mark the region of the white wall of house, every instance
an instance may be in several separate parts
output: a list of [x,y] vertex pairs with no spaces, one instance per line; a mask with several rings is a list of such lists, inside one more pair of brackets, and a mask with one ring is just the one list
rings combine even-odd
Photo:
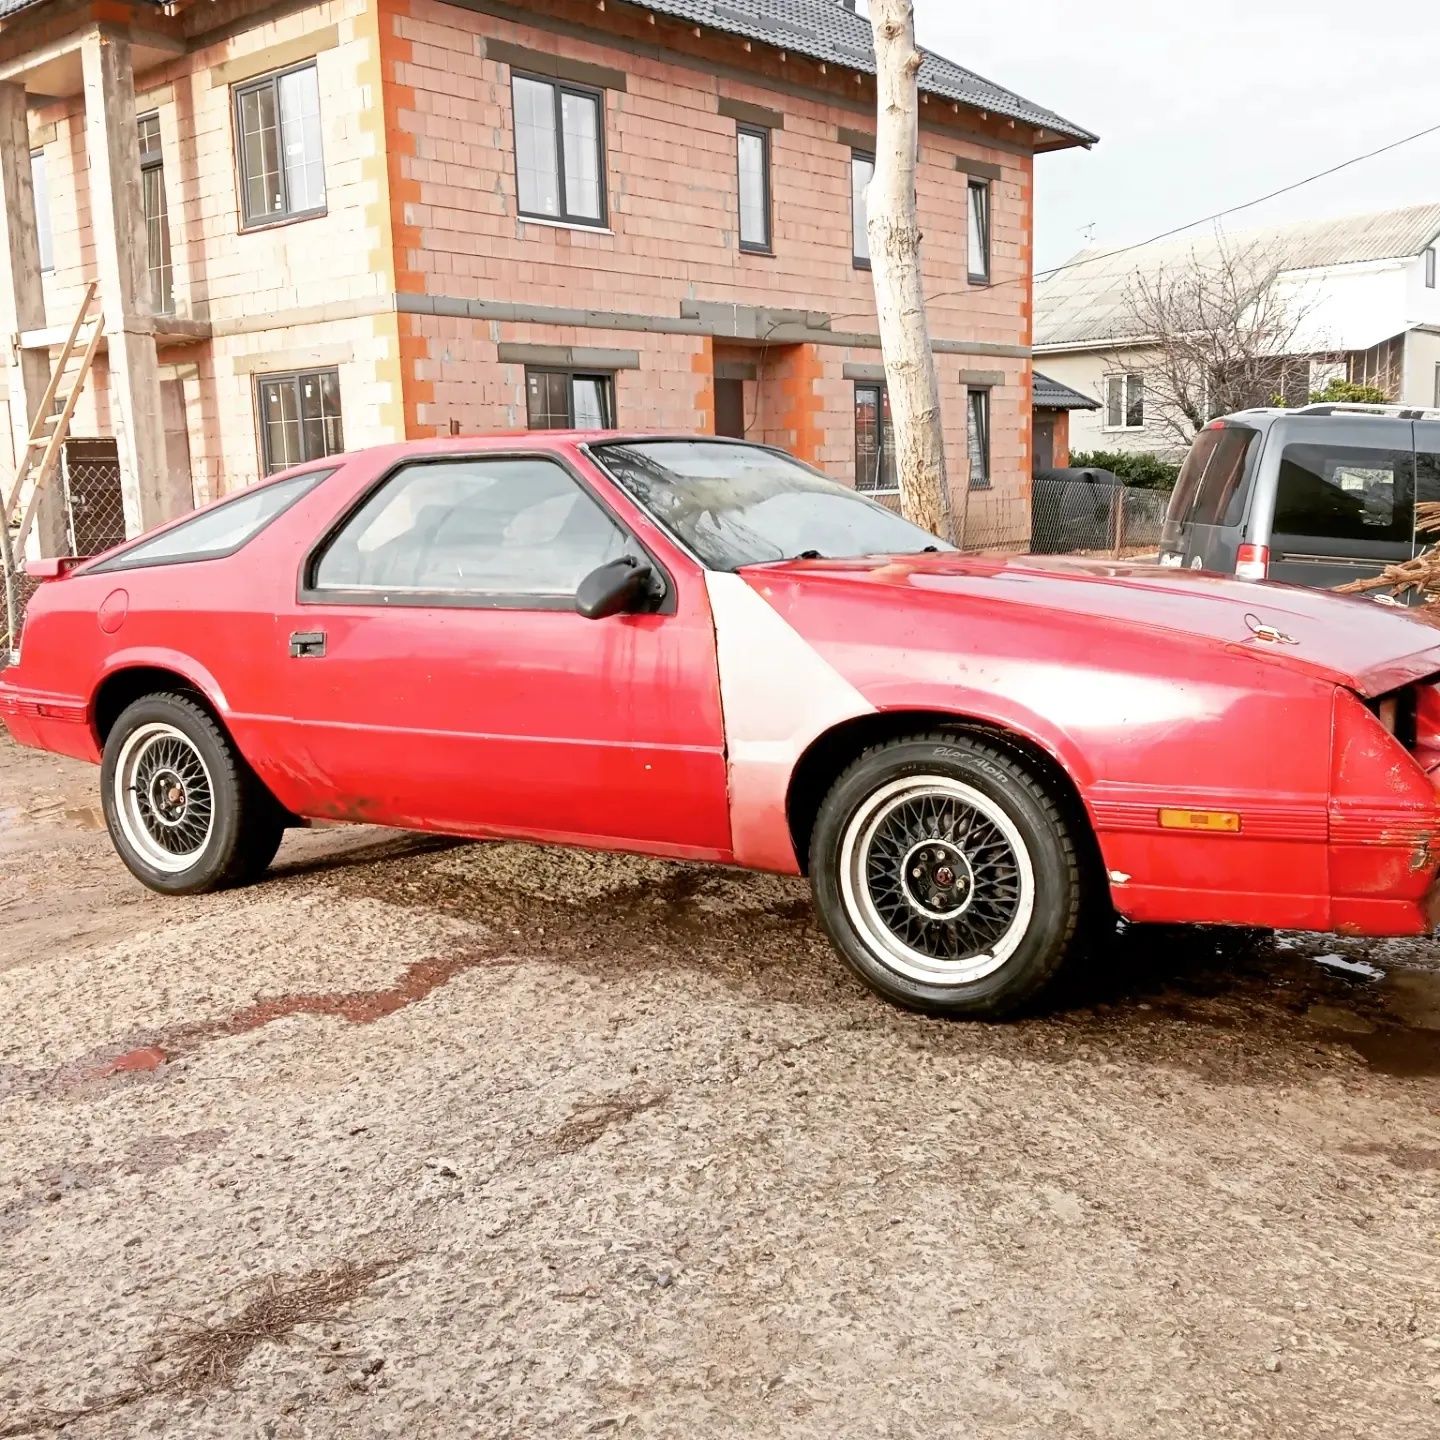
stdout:
[[1430,407],[1440,405],[1440,331],[1414,330],[1406,336],[1402,401],[1410,405]]
[[1157,363],[1156,350],[1127,347],[1123,350],[1093,350],[1062,352],[1037,351],[1036,366],[1048,376],[1099,402],[1099,411],[1072,411],[1070,421],[1070,451],[1111,450],[1177,455],[1183,454],[1188,444],[1158,418],[1152,396],[1145,408],[1145,424],[1140,428],[1110,426],[1106,405],[1108,377],[1129,372],[1141,372]]

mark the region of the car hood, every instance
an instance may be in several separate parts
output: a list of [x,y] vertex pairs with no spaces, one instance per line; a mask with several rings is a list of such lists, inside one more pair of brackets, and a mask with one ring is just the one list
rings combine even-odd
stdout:
[[899,600],[907,595],[920,604],[948,596],[956,605],[1003,606],[1018,612],[1033,611],[1038,625],[1046,613],[1185,637],[1303,672],[1372,697],[1440,672],[1440,626],[1420,614],[1370,600],[1287,585],[1250,583],[1212,574],[1115,561],[938,553],[831,560],[796,560],[747,568],[753,582],[785,580],[798,586],[864,586]]

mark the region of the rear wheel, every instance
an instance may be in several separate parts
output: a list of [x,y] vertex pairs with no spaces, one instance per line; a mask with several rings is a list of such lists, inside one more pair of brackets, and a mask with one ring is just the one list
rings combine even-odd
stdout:
[[936,734],[893,741],[867,751],[837,780],[822,805],[812,840],[811,877],[822,921],[842,956],[869,985],[901,1005],[938,1014],[997,1016],[1012,1012],[1034,997],[1052,978],[1072,943],[1080,914],[1081,869],[1070,827],[1054,797],[1015,751],[973,736]]
[[101,772],[102,804],[112,842],[127,867],[150,888],[169,894],[201,893],[250,880],[265,870],[277,851],[284,831],[284,816],[214,719],[196,702],[180,694],[156,694],[135,701],[118,717],[106,741]]

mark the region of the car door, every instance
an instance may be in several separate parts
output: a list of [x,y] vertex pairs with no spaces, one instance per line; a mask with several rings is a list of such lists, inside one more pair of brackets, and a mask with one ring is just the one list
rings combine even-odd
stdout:
[[1354,416],[1301,420],[1285,426],[1278,455],[1265,454],[1267,470],[1276,466],[1269,579],[1327,589],[1376,574],[1386,565],[1411,558],[1414,544],[1415,470],[1411,426],[1390,418]]
[[[278,618],[284,691],[292,719],[288,768],[303,777],[309,813],[423,829],[606,844],[661,853],[726,859],[730,849],[727,783],[713,626],[698,565],[675,554],[662,567],[562,452],[456,454],[451,452],[406,461],[379,480],[304,559],[294,611]],[[658,587],[651,611],[587,620],[575,608],[576,586],[594,568],[627,553],[654,562]]]

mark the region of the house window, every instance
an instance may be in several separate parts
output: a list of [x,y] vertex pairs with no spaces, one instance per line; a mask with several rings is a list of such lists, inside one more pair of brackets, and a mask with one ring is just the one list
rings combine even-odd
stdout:
[[969,485],[971,489],[988,489],[991,484],[991,461],[990,390],[981,388],[970,388],[967,393],[967,444],[970,472]]
[[244,227],[251,227],[323,213],[327,202],[322,148],[317,66],[314,61],[235,88],[235,104]]
[[1436,247],[1432,246],[1425,251],[1425,284],[1427,288],[1436,288],[1437,252]]
[[883,384],[856,384],[855,391],[855,465],[856,489],[863,491],[887,491],[897,489],[893,429],[887,389]]
[[1440,409],[1440,362],[1435,367],[1433,404],[1435,408]]
[[259,377],[257,382],[262,458],[265,474],[344,451],[339,372],[333,368]]
[[157,114],[152,113],[138,118],[143,213],[146,232],[147,267],[150,280],[152,302],[157,313],[170,314],[174,312],[173,273],[159,119]]
[[600,91],[517,75],[512,78],[518,203],[520,215],[588,225],[603,225],[606,219],[602,133],[603,99]]
[[594,430],[613,429],[616,425],[613,376],[606,374],[540,369],[526,367],[528,428],[535,430],[570,429]]
[[874,156],[852,151],[852,251],[853,263],[859,268],[870,268],[870,259],[866,192],[874,173]]
[[1124,429],[1142,429],[1145,423],[1144,406],[1144,374],[1131,373],[1106,376],[1106,395],[1105,428],[1113,430]]
[[771,222],[770,131],[760,127],[741,124],[737,130],[737,145],[740,249],[748,251],[766,253],[772,247]]
[[986,180],[971,179],[968,184],[968,277],[971,282],[984,284],[989,282],[991,253],[990,186]]
[[31,170],[39,259],[42,272],[49,272],[54,270],[53,244],[48,185],[48,172],[45,151],[39,150],[31,153]]

